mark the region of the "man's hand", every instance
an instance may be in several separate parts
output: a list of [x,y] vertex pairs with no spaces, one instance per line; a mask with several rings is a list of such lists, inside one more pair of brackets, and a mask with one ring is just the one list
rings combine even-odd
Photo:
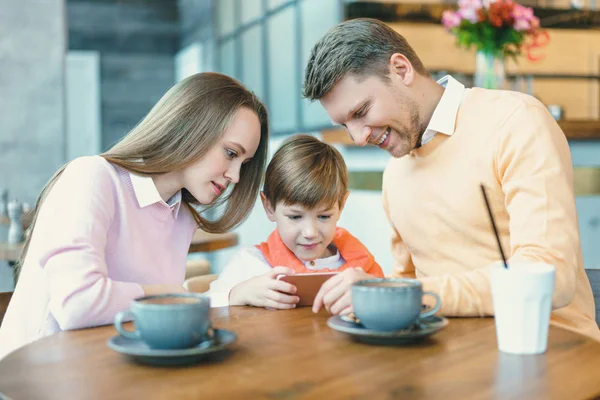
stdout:
[[330,313],[335,315],[348,313],[352,311],[351,292],[351,287],[353,283],[367,279],[373,279],[374,277],[366,273],[360,267],[345,270],[326,281],[322,286],[316,296],[312,309],[315,314],[323,307]]
[[229,298],[231,306],[240,305],[249,305],[259,307],[265,307],[277,309],[290,309],[295,308],[296,304],[299,300],[299,296],[293,296],[296,291],[296,287],[289,283],[275,279],[280,275],[294,275],[295,271],[286,267],[279,266],[273,268],[266,273],[247,280],[237,285],[231,290]]

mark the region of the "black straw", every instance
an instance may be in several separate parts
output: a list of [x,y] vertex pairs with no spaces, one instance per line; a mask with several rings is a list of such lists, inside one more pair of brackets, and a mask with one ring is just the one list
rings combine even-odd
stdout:
[[485,188],[482,183],[480,185],[481,189],[486,205],[492,226],[497,242],[498,246],[504,265],[507,270],[508,268],[506,258],[503,250],[498,232],[496,226],[495,221],[488,199]]

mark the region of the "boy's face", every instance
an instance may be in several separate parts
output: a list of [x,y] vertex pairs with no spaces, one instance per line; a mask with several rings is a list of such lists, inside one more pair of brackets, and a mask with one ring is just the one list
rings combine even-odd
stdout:
[[275,222],[284,244],[295,254],[297,258],[305,262],[332,255],[327,248],[332,241],[334,236],[337,222],[340,218],[341,210],[337,201],[332,207],[319,206],[312,210],[308,210],[298,205],[289,206],[279,203],[274,210],[261,192],[261,198],[269,220]]

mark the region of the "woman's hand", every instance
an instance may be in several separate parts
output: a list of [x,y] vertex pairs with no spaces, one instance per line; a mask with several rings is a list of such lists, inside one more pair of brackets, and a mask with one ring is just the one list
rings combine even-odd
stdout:
[[290,283],[278,280],[276,276],[283,275],[295,275],[294,270],[286,267],[279,266],[273,268],[266,273],[247,280],[237,285],[231,290],[229,298],[231,306],[240,305],[249,305],[259,307],[265,307],[277,309],[290,309],[295,308],[296,304],[299,300],[299,297],[293,295],[296,291],[296,287]]
[[321,287],[315,298],[312,309],[315,314],[323,307],[330,313],[334,315],[345,314],[352,311],[351,292],[351,285],[361,280],[370,279],[375,278],[368,274],[358,267],[344,270],[326,281]]

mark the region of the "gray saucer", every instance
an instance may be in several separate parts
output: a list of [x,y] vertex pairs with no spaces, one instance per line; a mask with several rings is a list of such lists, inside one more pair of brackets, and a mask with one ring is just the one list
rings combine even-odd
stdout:
[[197,363],[225,350],[237,339],[237,335],[231,331],[223,329],[215,329],[213,339],[187,349],[165,350],[152,349],[142,341],[128,338],[121,335],[114,336],[106,342],[110,348],[120,353],[130,357],[136,361],[146,364],[162,366],[183,365],[187,365]]
[[331,316],[327,323],[329,327],[337,331],[348,334],[353,339],[365,343],[379,345],[389,345],[408,344],[418,342],[448,326],[448,321],[445,317],[432,316],[421,319],[410,328],[405,330],[391,331],[379,331],[368,329],[359,323],[351,321],[353,320],[344,316]]

